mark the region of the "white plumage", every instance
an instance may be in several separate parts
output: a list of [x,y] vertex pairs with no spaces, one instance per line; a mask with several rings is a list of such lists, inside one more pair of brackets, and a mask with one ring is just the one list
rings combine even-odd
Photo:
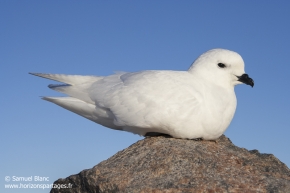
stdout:
[[95,122],[109,128],[131,132],[135,134],[144,135],[151,132],[167,134],[177,138],[186,138],[191,139],[198,138],[202,138],[206,140],[213,140],[222,135],[227,128],[233,118],[236,107],[236,97],[234,91],[234,86],[241,83],[245,83],[253,86],[253,80],[244,73],[244,62],[240,55],[232,51],[221,49],[213,49],[201,55],[191,66],[188,71],[160,71],[154,70],[129,73],[125,72],[115,74],[108,76],[88,76],[53,74],[31,73],[31,74],[65,83],[62,85],[48,85],[52,89],[66,94],[70,97],[42,97],[45,99]]

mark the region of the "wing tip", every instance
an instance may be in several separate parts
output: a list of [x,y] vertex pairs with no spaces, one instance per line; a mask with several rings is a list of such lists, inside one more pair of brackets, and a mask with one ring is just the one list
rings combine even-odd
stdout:
[[48,78],[49,74],[42,73],[38,73],[30,72],[28,74],[40,77],[44,78]]
[[52,97],[42,96],[41,96],[40,96],[42,100],[50,101],[51,103]]
[[56,103],[56,101],[66,98],[69,98],[67,97],[53,97],[41,96],[41,99],[49,102]]
[[42,73],[40,73],[28,72],[28,74],[36,76],[39,76],[37,75]]
[[43,78],[44,78],[60,82],[69,83],[61,76],[65,76],[62,74],[58,74],[42,73],[35,73],[29,72],[29,74]]

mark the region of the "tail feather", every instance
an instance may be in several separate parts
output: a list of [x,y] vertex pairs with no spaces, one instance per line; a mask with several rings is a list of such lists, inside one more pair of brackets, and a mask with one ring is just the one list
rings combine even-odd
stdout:
[[95,105],[87,103],[81,100],[71,97],[42,97],[42,99],[51,102],[64,108],[88,119],[104,126],[107,127],[118,130],[122,130],[123,129],[119,126],[114,125],[113,120],[114,118],[108,110],[101,108],[97,108]]
[[50,89],[54,89],[58,87],[68,86],[72,86],[69,84],[49,84],[48,86]]
[[[56,91],[61,92],[75,98],[91,104],[94,104],[95,102],[91,100],[91,99],[87,90],[93,82],[95,82],[103,78],[104,77],[98,76],[88,76],[74,75],[54,74],[34,73],[28,73],[30,74],[44,78],[45,78],[65,83],[66,84],[50,84],[48,87]],[[50,98],[44,98],[42,99],[49,100],[50,100]]]
[[42,99],[51,102],[77,114],[97,123],[110,128],[118,130],[122,130],[122,127],[118,126],[114,124],[114,116],[110,110],[106,108],[101,107],[95,104],[95,101],[92,101],[89,90],[90,86],[95,82],[104,78],[105,77],[99,76],[86,76],[74,75],[54,74],[32,73],[28,73],[30,74],[41,77],[61,82],[66,84],[50,84],[48,87],[56,91],[61,92],[70,96],[71,97],[42,97]]
[[84,84],[80,85],[72,86],[68,84],[61,84],[55,85],[57,84],[49,85],[49,87],[53,90],[63,93],[72,97],[83,101],[84,102],[92,104],[95,104],[94,100],[93,102],[89,94],[88,89],[90,87],[90,83],[86,84]]
[[72,85],[85,83],[86,82],[91,82],[99,80],[103,78],[102,76],[90,76],[72,75],[56,74],[52,74],[36,73],[29,73],[29,74],[53,80],[60,82],[61,82]]

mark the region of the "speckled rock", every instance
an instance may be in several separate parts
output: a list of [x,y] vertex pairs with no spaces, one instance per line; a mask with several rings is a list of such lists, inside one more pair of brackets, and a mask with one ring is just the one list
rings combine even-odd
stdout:
[[212,193],[227,192],[234,193],[238,192],[249,193],[265,192],[274,193],[278,192],[285,193],[290,192],[290,171],[288,167],[271,154],[261,154],[256,150],[249,151],[243,148],[236,147],[226,136],[221,136],[216,142],[210,141],[199,141],[159,137],[149,137],[139,141],[92,168],[66,178],[57,180],[54,184],[72,185],[72,188],[56,188],[51,190],[51,193],[111,193],[115,192],[150,193],[159,193],[163,192],[170,193],[205,192]]

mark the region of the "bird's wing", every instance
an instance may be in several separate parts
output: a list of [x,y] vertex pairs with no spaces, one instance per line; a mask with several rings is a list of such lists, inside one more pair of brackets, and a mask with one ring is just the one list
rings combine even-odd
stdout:
[[88,89],[90,98],[99,106],[108,109],[115,116],[114,123],[118,126],[148,128],[160,127],[160,124],[174,125],[179,123],[173,118],[179,117],[179,120],[187,120],[190,113],[194,113],[198,114],[199,104],[202,99],[199,93],[194,89],[194,85],[189,81],[191,77],[189,73],[184,71],[177,72],[175,71],[143,71],[141,72],[117,74],[105,77],[102,79],[92,84],[92,86]]
[[[105,77],[71,75],[49,74],[32,73],[34,75],[66,83],[61,85],[54,84],[48,86],[52,89],[69,95],[71,97],[44,97],[43,99],[47,100],[78,114],[98,123],[113,129],[124,129],[132,127],[137,128],[146,128],[165,133],[166,131],[153,128],[171,129],[170,127],[174,126],[182,128],[182,123],[188,120],[199,116],[199,108],[202,98],[200,94],[195,88],[195,81],[189,81],[192,77],[188,72],[182,71],[140,71],[142,72],[130,73],[121,72]],[[131,130],[132,133],[145,134],[142,133]]]
[[30,74],[44,78],[50,79],[53,80],[64,83],[66,84],[50,84],[48,87],[54,90],[68,95],[72,97],[83,101],[92,104],[94,104],[94,100],[93,102],[88,95],[87,89],[91,86],[92,83],[97,81],[103,78],[104,77],[98,76],[89,76],[75,75],[55,74],[34,73],[30,73]]
[[90,76],[74,75],[56,74],[37,73],[29,73],[29,74],[37,76],[44,78],[53,80],[64,83],[71,85],[81,84],[83,83],[96,81],[102,78],[101,76]]

